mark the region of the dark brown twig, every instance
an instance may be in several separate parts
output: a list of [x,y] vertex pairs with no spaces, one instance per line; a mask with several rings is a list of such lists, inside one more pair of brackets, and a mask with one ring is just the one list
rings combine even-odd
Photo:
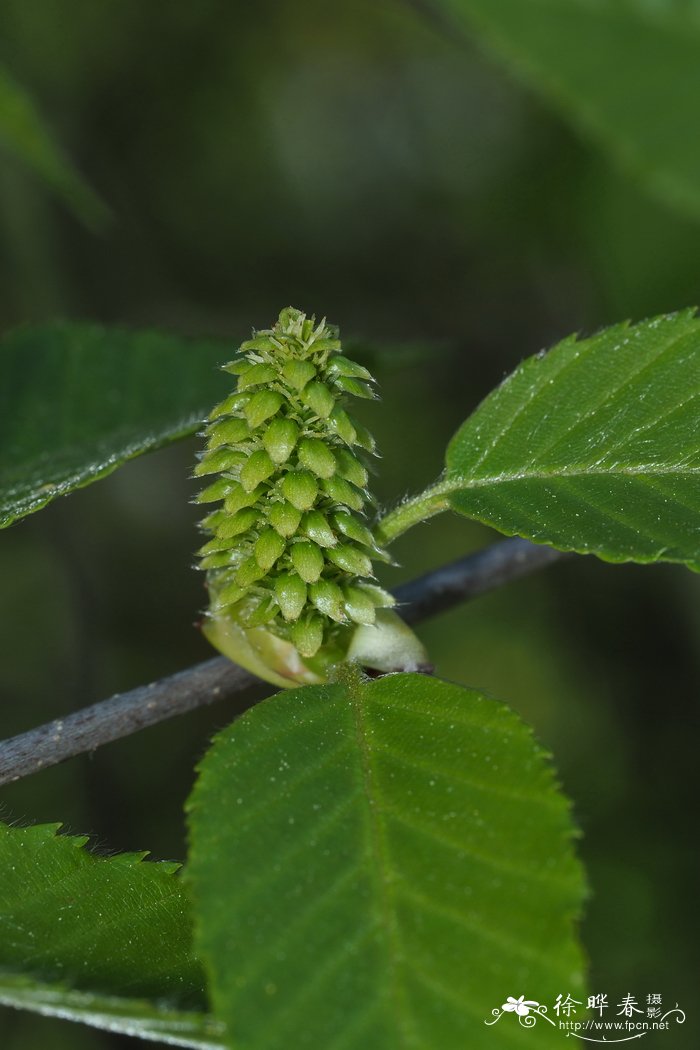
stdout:
[[[264,683],[223,657],[217,657],[155,682],[95,704],[0,743],[0,785],[6,784],[136,732],[166,719],[255,688],[251,703],[257,699]],[[444,566],[397,588],[395,592],[401,615],[409,624],[415,624],[489,590],[546,566],[563,557],[560,552],[519,539],[510,539]]]

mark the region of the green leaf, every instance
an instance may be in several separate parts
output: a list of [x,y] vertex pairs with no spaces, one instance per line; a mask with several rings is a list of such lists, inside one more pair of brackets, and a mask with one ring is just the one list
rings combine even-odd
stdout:
[[611,3],[569,0],[438,0],[440,6],[479,32],[496,53],[586,135],[599,143],[621,166],[641,178],[656,193],[671,204],[700,218],[700,136],[694,133],[700,101],[700,22],[692,11],[680,9],[681,5],[625,2]]
[[230,380],[216,367],[232,353],[227,345],[210,341],[195,342],[153,331],[133,332],[84,324],[55,324],[42,327],[23,327],[12,331],[0,343],[0,363],[3,375],[0,392],[0,528],[44,506],[50,501],[107,475],[127,461],[195,432],[211,407],[230,387]]
[[607,561],[680,562],[700,571],[700,322],[691,309],[632,325],[618,324],[588,339],[567,338],[548,353],[528,359],[480,405],[449,443],[446,481],[437,487],[455,509],[509,534],[516,534],[563,549],[595,554]]
[[111,216],[109,210],[94,191],[79,174],[57,145],[25,90],[18,84],[4,65],[0,64],[0,143],[26,164],[88,227],[98,229],[104,226]]
[[[255,1050],[305,1048],[381,1050],[409,1046],[419,1050],[499,1050],[530,1037],[507,1016],[492,1028],[483,1024],[510,994],[548,1002],[568,990],[581,1001],[582,963],[572,928],[582,900],[582,876],[571,849],[572,830],[568,803],[557,790],[551,768],[527,729],[506,706],[463,688],[425,676],[399,673],[366,684],[350,676],[341,684],[303,687],[263,702],[221,733],[203,762],[190,805],[191,857],[187,877],[194,891],[200,953],[211,971],[214,1007],[231,1032],[232,1046]],[[542,1043],[561,1035],[542,1023]]]
[[29,979],[7,975],[0,972],[0,1005],[85,1024],[92,1027],[169,1045],[194,1048],[198,1050],[219,1050],[226,1045],[222,1025],[203,1013],[173,1010],[157,1002],[73,991],[58,983],[45,984]]
[[105,860],[83,849],[86,839],[56,834],[59,824],[17,828],[0,823],[0,1003],[79,1020],[101,1027],[190,1046],[217,1044],[219,1030],[208,1016],[204,974],[192,950],[192,929],[189,900],[175,874],[179,864],[142,862],[145,854],[121,854]]

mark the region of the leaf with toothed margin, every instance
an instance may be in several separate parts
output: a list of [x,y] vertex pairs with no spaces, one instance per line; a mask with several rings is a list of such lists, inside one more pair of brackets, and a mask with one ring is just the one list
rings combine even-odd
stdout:
[[145,853],[99,857],[85,849],[86,838],[56,834],[60,824],[15,828],[0,823],[0,1000],[2,1004],[82,1021],[99,1027],[186,1046],[219,1046],[221,1030],[208,1014],[204,974],[192,948],[192,926],[189,900],[176,873],[179,864],[144,862]]
[[[198,948],[211,973],[213,1006],[230,1031],[231,1045],[249,1050],[382,1050],[401,1047],[425,1050],[506,1050],[514,1045],[531,1046],[533,1037],[506,1014],[493,1028],[484,1025],[510,994],[550,1003],[564,989],[583,1001],[582,959],[573,928],[583,897],[583,877],[572,851],[573,830],[568,804],[529,729],[506,706],[462,687],[421,675],[398,674],[367,682],[349,672],[340,683],[289,690],[256,706],[219,735],[200,767],[200,776],[189,803],[191,847],[187,877],[194,893]],[[560,1046],[562,1033],[541,1022],[535,1046]]]
[[41,508],[56,498],[103,478],[133,458],[171,443],[197,431],[212,403],[223,396],[230,384],[216,366],[232,354],[228,344],[202,340],[196,341],[157,331],[135,331],[78,323],[62,323],[36,327],[23,326],[5,335],[0,341],[3,380],[0,386],[0,528]]
[[455,510],[503,531],[562,549],[595,554],[607,561],[680,562],[700,572],[700,320],[692,309],[634,324],[619,324],[586,338],[568,337],[547,353],[526,359],[470,416],[447,447],[445,480],[437,485]]

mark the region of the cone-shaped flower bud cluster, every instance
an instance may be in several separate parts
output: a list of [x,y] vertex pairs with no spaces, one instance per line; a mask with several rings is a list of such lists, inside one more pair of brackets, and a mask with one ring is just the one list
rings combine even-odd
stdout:
[[[220,637],[240,637],[243,645],[265,646],[276,639],[295,651],[303,665],[321,675],[321,668],[344,655],[350,640],[349,627],[375,624],[377,611],[395,604],[391,595],[373,582],[372,559],[390,560],[377,546],[365,514],[372,501],[367,489],[367,459],[375,450],[373,438],[343,407],[349,396],[373,398],[372,376],[365,368],[343,356],[337,330],[288,307],[271,330],[259,331],[241,346],[242,356],[224,368],[238,377],[237,391],[213,409],[205,433],[208,443],[194,474],[215,477],[197,498],[200,503],[219,504],[201,523],[209,538],[199,552],[209,589],[210,605],[205,631],[216,645],[228,652]],[[261,673],[258,668],[237,654],[234,658]]]

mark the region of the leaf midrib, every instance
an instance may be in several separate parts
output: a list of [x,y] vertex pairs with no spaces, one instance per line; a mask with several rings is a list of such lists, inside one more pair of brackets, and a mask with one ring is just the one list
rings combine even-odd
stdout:
[[384,930],[388,963],[390,991],[394,1006],[398,1031],[402,1034],[404,1045],[409,1046],[419,1045],[412,1025],[408,1001],[400,977],[400,965],[404,957],[397,920],[386,836],[381,822],[379,805],[380,795],[375,783],[376,777],[372,762],[370,744],[362,698],[359,690],[348,687],[354,719],[360,766],[367,805],[367,827],[370,857],[376,889],[377,909],[381,926]]
[[670,475],[700,476],[700,467],[666,466],[655,464],[643,464],[635,466],[610,468],[588,467],[582,465],[566,468],[554,468],[550,471],[538,470],[529,471],[525,470],[515,473],[504,472],[483,477],[470,477],[463,474],[449,473],[445,481],[436,485],[436,491],[446,494],[465,488],[479,488],[519,481],[540,480],[550,480],[560,478],[595,477],[600,476],[614,478],[621,477],[650,477]]

